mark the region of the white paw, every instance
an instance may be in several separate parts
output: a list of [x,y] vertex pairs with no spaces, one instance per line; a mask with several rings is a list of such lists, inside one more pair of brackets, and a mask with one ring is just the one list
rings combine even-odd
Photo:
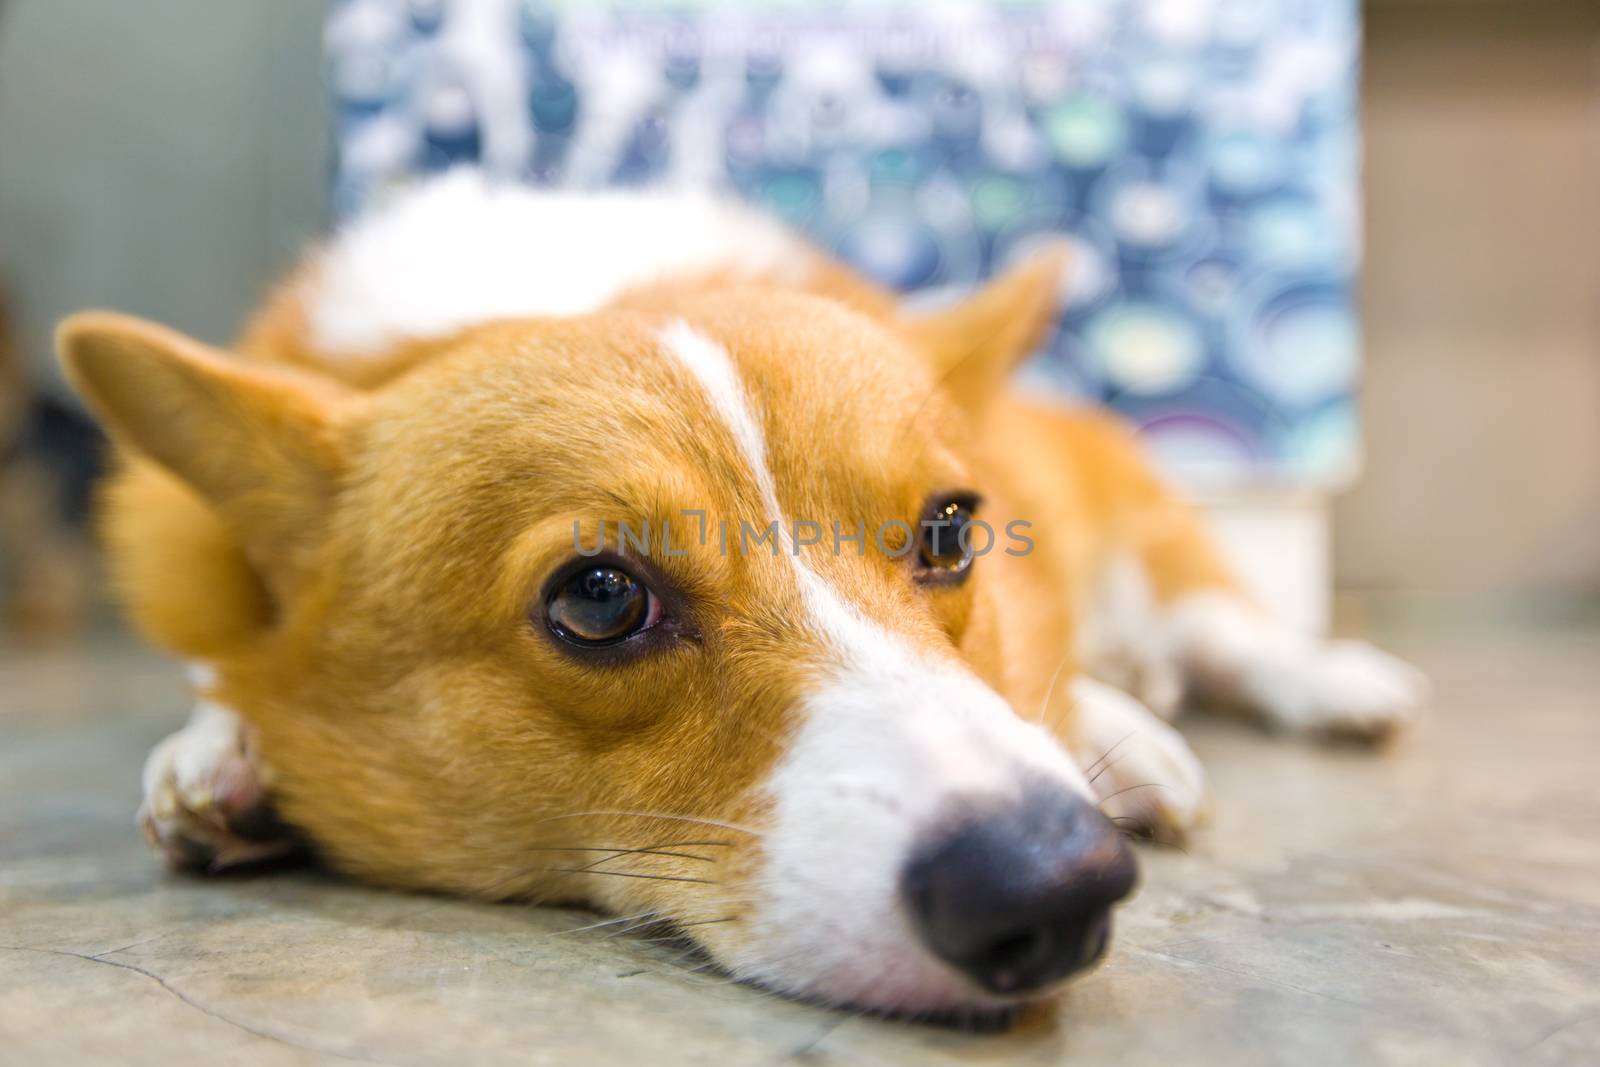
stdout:
[[1182,735],[1127,693],[1088,678],[1079,678],[1073,688],[1078,714],[1076,752],[1104,813],[1127,831],[1167,842],[1181,840],[1209,816],[1210,796],[1204,772]]
[[1417,721],[1430,689],[1424,675],[1404,662],[1360,641],[1340,641],[1284,647],[1258,656],[1248,666],[1241,681],[1246,699],[1273,725],[1298,732],[1372,739],[1384,739]]
[[253,750],[245,725],[235,712],[202,700],[185,726],[159,743],[149,754],[143,770],[143,799],[136,818],[152,846],[159,849],[170,867],[215,870],[285,854],[297,848],[296,837],[275,818],[267,791],[269,773]]

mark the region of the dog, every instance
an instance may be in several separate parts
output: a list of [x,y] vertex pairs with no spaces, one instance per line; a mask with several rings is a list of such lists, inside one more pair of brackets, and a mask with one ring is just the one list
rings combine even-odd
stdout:
[[1051,322],[1065,256],[1047,248],[955,305],[914,312],[753,210],[693,194],[541,192],[455,171],[397,195],[316,250],[269,299],[230,353],[119,313],[81,312],[60,326],[59,352],[71,380],[120,448],[101,524],[114,580],[139,630],[194,665],[198,703],[190,723],[152,752],[139,820],[174,865],[216,870],[306,844],[331,868],[367,882],[481,898],[563,903],[667,920],[729,976],[800,998],[888,1013],[998,1012],[1049,992],[1106,953],[1114,907],[1134,889],[1137,865],[1120,827],[1177,839],[1205,817],[1203,770],[1169,720],[1185,703],[1246,716],[1286,732],[1387,737],[1416,717],[1425,683],[1410,667],[1362,643],[1327,643],[1275,624],[1240,591],[1193,514],[1152,475],[1128,429],[1106,414],[1048,406],[1008,388],[1008,375]]

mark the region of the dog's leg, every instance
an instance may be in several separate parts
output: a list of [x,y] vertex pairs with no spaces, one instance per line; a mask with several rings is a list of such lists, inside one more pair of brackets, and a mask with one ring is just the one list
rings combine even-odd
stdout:
[[1211,806],[1204,772],[1182,735],[1129,694],[1092,678],[1080,677],[1071,688],[1077,714],[1072,717],[1074,736],[1068,739],[1069,749],[1077,756],[1105,814],[1126,831],[1164,842],[1177,842],[1204,820]]
[[1202,591],[1181,597],[1165,611],[1165,641],[1194,703],[1209,710],[1242,713],[1287,732],[1382,741],[1416,721],[1429,692],[1426,677],[1406,663],[1362,641],[1322,640],[1274,622],[1244,598],[1230,592]]
[[214,871],[292,853],[300,846],[296,835],[276,818],[268,791],[271,775],[255,748],[249,728],[235,712],[202,699],[183,728],[163,740],[151,751],[143,770],[143,799],[136,817],[148,840],[172,868]]
[[1408,665],[1362,642],[1322,640],[1274,621],[1238,589],[1195,513],[1170,495],[1147,468],[1131,442],[1104,431],[1095,443],[1101,463],[1114,468],[1120,495],[1107,506],[1108,552],[1080,646],[1089,673],[1131,691],[1166,718],[1184,704],[1245,714],[1277,729],[1310,734],[1383,738],[1414,721],[1427,694],[1426,679]]

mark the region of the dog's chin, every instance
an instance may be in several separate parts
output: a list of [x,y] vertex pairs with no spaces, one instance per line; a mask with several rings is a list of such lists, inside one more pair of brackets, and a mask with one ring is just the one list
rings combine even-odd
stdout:
[[1049,996],[1054,990],[1049,988],[1032,991],[1027,995],[1005,996],[990,994],[958,979],[941,976],[928,980],[909,976],[885,980],[866,989],[858,978],[851,976],[839,982],[808,983],[803,986],[790,986],[771,979],[751,980],[751,984],[768,991],[828,1008],[889,1018],[900,1018],[939,1025],[986,1030],[1004,1028],[1027,1005]]
[[1066,981],[1015,995],[996,994],[982,989],[914,946],[902,954],[862,953],[857,965],[836,965],[825,970],[793,969],[780,965],[719,965],[734,979],[770,993],[824,1007],[865,1014],[979,1029],[1004,1028],[1024,1006],[1052,996]]

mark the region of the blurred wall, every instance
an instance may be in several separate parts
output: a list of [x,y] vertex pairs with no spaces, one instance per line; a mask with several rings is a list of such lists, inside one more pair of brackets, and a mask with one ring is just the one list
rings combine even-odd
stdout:
[[226,341],[266,285],[324,220],[327,179],[327,110],[319,66],[324,5],[310,0],[0,0],[0,272],[12,292],[26,343],[36,362],[47,352],[51,324],[64,313],[93,304],[155,317],[212,341]]
[[1365,94],[1367,207],[1365,477],[1336,507],[1335,571],[1343,587],[1468,593],[1600,591],[1600,3],[1392,0],[1369,9]]

